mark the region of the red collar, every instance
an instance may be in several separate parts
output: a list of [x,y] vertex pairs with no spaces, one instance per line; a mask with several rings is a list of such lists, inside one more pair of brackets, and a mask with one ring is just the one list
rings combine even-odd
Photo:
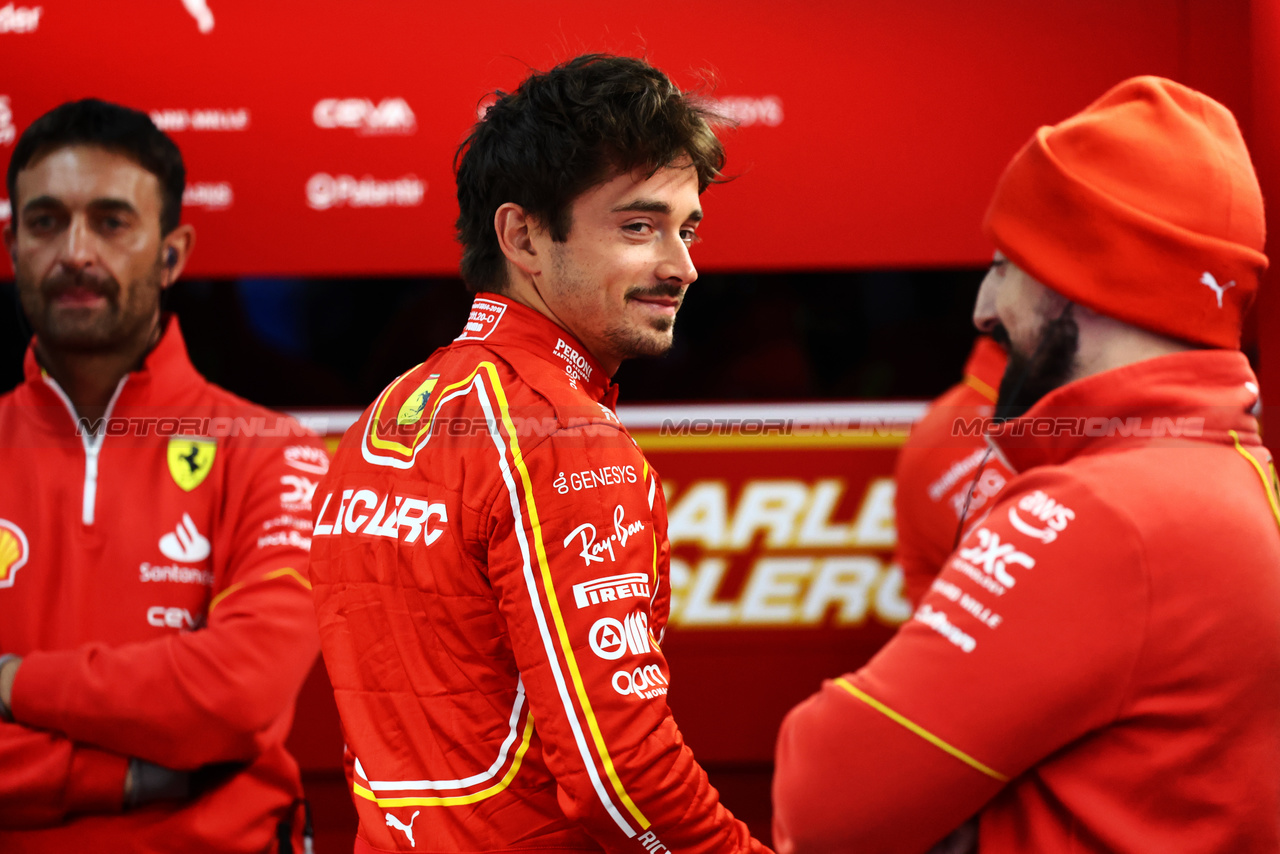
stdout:
[[972,388],[991,403],[995,403],[998,395],[998,391],[1007,362],[1007,356],[1004,350],[996,341],[985,335],[980,335],[975,342],[964,368],[964,383]]
[[491,293],[480,293],[474,298],[468,320],[461,335],[456,338],[457,342],[476,341],[495,348],[514,347],[536,355],[565,374],[569,387],[581,388],[592,400],[612,406],[617,394],[617,388],[600,364],[576,338],[539,312],[509,298]]
[[[164,327],[160,340],[147,354],[138,370],[129,372],[111,413],[117,414],[123,407],[180,405],[197,398],[208,382],[191,365],[176,316],[165,316],[162,321]],[[25,385],[39,403],[53,405],[49,412],[60,424],[63,418],[55,413],[65,410],[58,395],[35,356],[36,341],[33,337],[24,358]]]
[[1180,441],[1198,441],[1233,444],[1232,430],[1245,446],[1261,446],[1257,420],[1250,413],[1258,398],[1258,381],[1242,352],[1227,350],[1193,350],[1150,359],[1081,379],[1052,391],[1020,418],[1012,419],[994,428],[989,438],[1017,472],[1037,466],[1063,463],[1077,455],[1122,443]]

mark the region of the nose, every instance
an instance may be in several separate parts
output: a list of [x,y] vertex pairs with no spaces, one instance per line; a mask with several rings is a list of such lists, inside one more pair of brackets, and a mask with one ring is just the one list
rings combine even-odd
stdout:
[[65,240],[58,257],[58,262],[65,267],[77,271],[84,270],[94,263],[96,256],[96,250],[93,231],[84,216],[74,216],[65,233]]
[[664,253],[657,272],[658,278],[665,281],[687,285],[691,284],[697,279],[698,274],[691,257],[688,246],[677,232],[671,239],[665,242]]
[[988,271],[981,284],[975,303],[973,314],[973,324],[981,333],[988,334],[998,325],[999,319],[996,310],[996,306],[999,287],[1003,272],[997,265],[993,265]]

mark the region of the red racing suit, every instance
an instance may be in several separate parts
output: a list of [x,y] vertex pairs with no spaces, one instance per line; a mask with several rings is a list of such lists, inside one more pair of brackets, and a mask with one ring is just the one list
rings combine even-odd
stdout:
[[500,296],[477,296],[462,336],[389,385],[345,435],[328,477],[321,483],[311,567],[322,646],[349,750],[348,772],[360,821],[356,851],[476,852],[521,851],[717,852],[766,851],[723,806],[678,730],[665,701],[671,678],[661,648],[670,599],[664,492],[658,478],[613,411],[617,389],[582,345],[541,314]]
[[977,426],[993,415],[999,384],[1008,358],[1000,346],[989,337],[979,336],[964,367],[963,380],[937,398],[920,421],[915,424],[898,457],[895,469],[896,492],[895,509],[898,543],[894,560],[903,570],[906,595],[917,606],[955,546],[957,530],[967,509],[969,521],[985,513],[988,505],[1013,476],[999,455],[990,454],[984,431]]
[[[318,648],[305,573],[311,521],[310,494],[328,462],[322,447],[293,420],[247,403],[204,380],[190,364],[176,321],[169,318],[164,335],[140,368],[121,380],[97,438],[77,430],[69,399],[27,351],[25,382],[0,400],[0,598],[0,652],[24,656],[12,690],[13,723],[0,723],[0,852],[274,852],[280,822],[295,820],[301,789],[298,766],[285,749],[295,699]],[[158,802],[122,813],[123,787],[130,756],[177,770],[199,770],[208,788],[185,802]]]
[[1280,851],[1280,505],[1273,470],[1251,414],[1259,388],[1243,354],[1233,351],[1193,351],[1151,359],[1082,379],[1050,393],[1021,418],[1004,423],[994,439],[1017,476],[947,562],[911,621],[862,670],[832,681],[790,713],[779,735],[775,783],[775,838],[781,852],[920,852],[978,812],[981,854],[1177,851],[1181,854]]

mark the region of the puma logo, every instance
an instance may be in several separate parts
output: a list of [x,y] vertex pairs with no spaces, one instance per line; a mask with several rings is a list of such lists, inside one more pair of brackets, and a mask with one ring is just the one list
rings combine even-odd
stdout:
[[1223,308],[1223,296],[1226,290],[1235,286],[1236,284],[1234,280],[1220,286],[1215,277],[1210,272],[1204,272],[1201,278],[1200,282],[1214,291],[1217,299],[1217,307]]
[[385,813],[386,825],[404,832],[412,847],[416,847],[412,829],[413,824],[420,812],[415,810],[408,825],[403,824],[400,820],[390,813]]

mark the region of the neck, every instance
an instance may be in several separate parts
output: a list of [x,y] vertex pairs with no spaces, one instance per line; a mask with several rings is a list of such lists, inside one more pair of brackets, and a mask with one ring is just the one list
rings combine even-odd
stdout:
[[1099,314],[1076,304],[1076,317],[1079,330],[1079,346],[1075,368],[1071,379],[1076,380],[1145,360],[1194,349],[1194,345],[1145,330]]
[[36,351],[37,360],[68,396],[78,417],[92,422],[105,417],[108,405],[122,378],[139,365],[145,355],[159,340],[162,328],[158,324],[127,346],[108,351],[61,351],[46,347],[37,336]]
[[586,348],[605,371],[606,376],[612,377],[620,367],[621,359],[599,352],[574,332],[559,318],[542,297],[532,278],[524,275],[517,275],[518,271],[511,270],[514,265],[508,265],[508,287],[500,296],[521,304],[545,316]]

